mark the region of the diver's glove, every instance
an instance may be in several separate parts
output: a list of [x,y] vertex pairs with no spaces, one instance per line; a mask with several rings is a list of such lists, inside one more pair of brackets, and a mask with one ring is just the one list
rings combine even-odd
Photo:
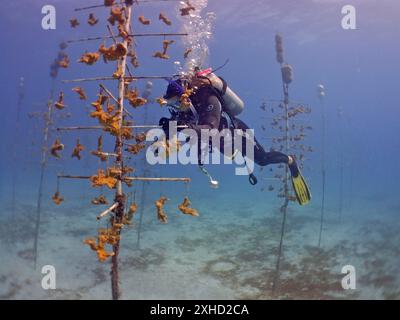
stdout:
[[169,123],[170,119],[164,117],[159,120],[159,126],[161,126],[163,131],[164,131],[165,135],[168,140],[169,136]]

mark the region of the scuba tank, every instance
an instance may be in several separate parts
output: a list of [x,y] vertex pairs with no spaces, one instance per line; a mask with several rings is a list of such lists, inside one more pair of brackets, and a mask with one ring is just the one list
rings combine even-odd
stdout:
[[244,103],[237,94],[230,89],[224,79],[220,77],[213,73],[211,68],[205,70],[197,72],[196,75],[197,78],[207,80],[208,84],[210,85],[215,89],[216,89],[220,97],[223,101],[222,105],[223,109],[229,116],[234,117],[238,115],[243,111],[244,107]]

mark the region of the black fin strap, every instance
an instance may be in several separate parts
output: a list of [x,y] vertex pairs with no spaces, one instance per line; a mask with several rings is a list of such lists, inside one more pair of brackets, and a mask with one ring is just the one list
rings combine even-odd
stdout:
[[249,173],[249,181],[251,185],[255,185],[259,182],[258,181],[256,177],[252,172],[250,175]]

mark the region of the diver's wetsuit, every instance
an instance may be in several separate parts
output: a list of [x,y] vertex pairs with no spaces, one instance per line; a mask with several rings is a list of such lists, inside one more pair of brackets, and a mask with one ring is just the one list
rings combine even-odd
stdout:
[[[216,129],[220,130],[230,128],[225,118],[221,117],[222,107],[220,101],[213,91],[213,90],[208,87],[202,87],[193,95],[189,97],[198,114],[198,124],[188,124],[190,128],[196,131],[200,138],[201,129]],[[266,152],[259,142],[254,138],[255,145],[254,150],[254,162],[261,166],[265,166],[271,164],[283,163],[288,164],[289,159],[287,155],[277,151]],[[244,131],[249,128],[244,122],[236,118],[232,119],[235,129],[240,129]],[[241,154],[244,156],[246,155],[245,145],[246,147],[245,137],[243,137]],[[220,151],[223,152],[223,147],[221,143],[220,147]]]

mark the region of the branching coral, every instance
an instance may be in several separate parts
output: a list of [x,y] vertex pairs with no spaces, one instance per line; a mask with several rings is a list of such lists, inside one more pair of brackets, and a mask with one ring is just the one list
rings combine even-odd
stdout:
[[90,52],[82,55],[82,57],[77,61],[80,63],[84,63],[88,65],[92,65],[99,60],[100,56],[101,55],[97,52]]
[[133,202],[130,206],[128,211],[126,219],[130,222],[132,219],[138,208],[137,204],[135,203],[137,202]]
[[79,22],[76,18],[72,18],[74,19],[70,19],[70,24],[72,28],[73,28],[77,27],[80,23]]
[[60,195],[59,191],[56,191],[54,195],[52,197],[53,202],[57,205],[60,205],[62,201],[63,203],[64,199],[63,197],[60,197]]
[[160,97],[156,99],[156,102],[162,107],[168,104],[167,100],[162,97]]
[[144,132],[137,134],[134,136],[135,140],[137,143],[141,143],[146,141],[146,133]]
[[186,7],[181,8],[179,9],[181,13],[181,16],[185,16],[190,14],[190,11],[195,11],[195,7],[192,6],[189,2],[190,1],[186,1]]
[[80,100],[86,100],[87,98],[86,94],[83,88],[79,87],[75,87],[71,90],[75,92],[79,95]]
[[163,40],[163,53],[166,54],[168,50],[170,45],[174,43],[174,40]]
[[57,138],[52,145],[50,149],[50,151],[51,155],[57,158],[61,158],[61,154],[60,156],[59,151],[62,151],[64,148],[64,144],[62,144],[60,140]]
[[79,159],[77,160],[81,160],[81,155],[80,153],[85,149],[83,145],[81,143],[80,145],[80,140],[78,137],[77,142],[77,143],[74,149],[73,150],[71,157],[75,157]]
[[69,66],[69,61],[70,63],[68,56],[66,55],[65,54],[61,60],[59,60],[58,65],[62,68],[68,68]]
[[138,17],[139,22],[143,24],[144,25],[150,25],[151,21],[148,19],[147,19],[142,15]]
[[124,39],[128,41],[129,41],[130,37],[128,32],[125,28],[124,25],[119,24],[117,28],[119,33],[119,37],[120,36]]
[[162,52],[158,51],[153,54],[153,58],[154,57],[162,59],[169,59],[169,56],[167,55],[167,51],[169,47],[173,42],[174,44],[174,40],[163,40],[163,50]]
[[105,249],[106,242],[104,238],[100,235],[96,238],[89,238],[84,240],[84,243],[90,246],[90,248],[94,251],[96,251],[99,261],[103,262],[107,260],[110,257],[114,256],[114,252],[107,252]]
[[184,93],[181,95],[180,100],[181,107],[184,109],[189,108],[191,106],[191,102],[189,97],[192,95],[193,91],[193,89],[190,89],[186,88]]
[[101,196],[96,197],[91,200],[91,203],[95,205],[101,205],[108,204],[108,202],[104,195],[99,195]]
[[124,11],[125,11],[123,7],[114,6],[113,8],[112,6],[110,13],[110,17],[108,18],[108,22],[112,25],[114,26],[116,21],[117,22],[120,24],[124,24],[125,20],[124,15]]
[[99,20],[95,18],[95,17],[93,13],[91,13],[89,14],[88,23],[89,25],[93,26],[97,24]]
[[166,17],[164,13],[160,13],[159,16],[159,20],[163,21],[165,24],[169,26],[172,25],[172,22]]
[[189,208],[189,207],[191,204],[191,203],[188,197],[185,197],[183,202],[178,206],[178,209],[184,214],[190,215],[193,216],[199,216],[199,214],[197,210],[193,208]]
[[105,62],[110,61],[115,61],[120,58],[126,55],[127,51],[126,47],[122,43],[118,43],[118,44],[110,46],[109,48],[105,47],[105,44],[101,44],[98,50],[103,56]]
[[128,145],[128,148],[127,146],[126,151],[130,152],[131,153],[136,155],[137,154],[143,149],[146,147],[145,144],[140,143],[136,144]]
[[165,214],[164,209],[165,202],[169,200],[169,199],[164,196],[161,196],[155,203],[157,211],[157,214],[158,220],[162,222],[163,223],[167,223],[168,221],[167,215]]
[[64,109],[65,105],[64,104],[64,93],[61,91],[59,94],[58,100],[57,101],[54,105],[57,109],[61,110]]
[[[120,120],[121,114],[119,110],[114,113],[113,115],[109,113],[104,111],[102,106],[108,98],[100,94],[98,100],[92,103],[92,105],[97,110],[91,112],[90,116],[99,120],[100,124],[104,126],[104,130],[111,133],[111,134],[116,136],[119,135],[126,139],[132,139],[132,129],[124,127],[122,129],[120,126]],[[96,154],[92,152],[92,154]]]
[[91,182],[93,187],[97,187],[106,186],[111,189],[114,188],[118,180],[113,177],[107,176],[106,175],[104,171],[105,170],[99,169],[96,175],[91,176],[90,179]]
[[189,55],[192,51],[192,50],[193,49],[189,48],[185,50],[184,55],[184,59],[187,59]]
[[100,228],[98,231],[99,239],[101,243],[106,243],[111,245],[115,245],[120,239],[120,237],[118,233],[118,229],[120,229],[120,226],[113,223],[113,227],[111,228]]
[[118,79],[122,77],[123,72],[122,65],[118,65],[117,70],[113,73],[112,77]]
[[143,98],[144,97],[139,97],[139,93],[137,89],[131,90],[127,89],[125,92],[125,99],[127,99],[131,106],[136,107],[134,108],[145,105],[147,103],[147,99]]
[[153,56],[153,57],[167,60],[169,59],[169,56],[168,55],[158,51],[154,53]]

